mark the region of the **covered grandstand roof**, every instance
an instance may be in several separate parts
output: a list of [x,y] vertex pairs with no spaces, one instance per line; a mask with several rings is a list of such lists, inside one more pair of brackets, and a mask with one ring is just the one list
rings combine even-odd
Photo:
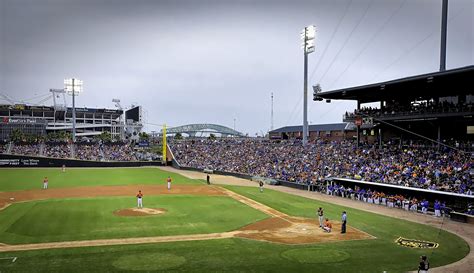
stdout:
[[[311,132],[324,131],[340,131],[345,130],[349,127],[347,123],[335,123],[331,124],[321,124],[309,125],[307,129]],[[301,124],[296,126],[287,126],[283,127],[270,131],[270,133],[283,133],[298,132],[302,132],[302,128]]]
[[389,81],[360,86],[340,89],[318,93],[317,97],[325,99],[358,100],[362,103],[384,101],[392,99],[397,100],[401,98],[413,99],[438,96],[438,97],[468,94],[474,94],[473,84],[474,74],[474,66],[467,66],[465,67],[408,77]]

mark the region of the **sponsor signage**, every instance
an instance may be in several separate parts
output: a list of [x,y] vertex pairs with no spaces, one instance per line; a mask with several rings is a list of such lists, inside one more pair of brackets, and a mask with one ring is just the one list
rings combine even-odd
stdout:
[[3,120],[4,123],[8,123],[23,124],[31,124],[42,123],[46,122],[44,120],[40,120],[33,118],[21,118],[9,117],[11,118],[5,117]]
[[149,147],[149,142],[147,141],[140,141],[138,144],[139,147]]
[[426,241],[413,239],[409,239],[401,237],[394,241],[399,245],[406,247],[413,248],[419,248],[423,249],[434,248],[438,248],[439,244],[437,243]]
[[[116,114],[120,114],[124,111],[121,110],[107,109],[86,108],[80,108],[76,107],[76,112],[94,113],[105,113]],[[68,111],[72,111],[72,108],[68,108]]]
[[40,161],[39,159],[30,159],[26,158],[28,159],[0,159],[0,166],[38,166]]

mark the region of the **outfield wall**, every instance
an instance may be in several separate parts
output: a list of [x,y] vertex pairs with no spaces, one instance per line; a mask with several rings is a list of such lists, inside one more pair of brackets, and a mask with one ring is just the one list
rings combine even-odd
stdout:
[[5,167],[61,167],[64,165],[67,167],[130,167],[153,166],[163,166],[163,163],[160,161],[132,161],[128,162],[106,161],[89,161],[85,160],[65,159],[54,158],[33,156],[13,155],[7,154],[0,154],[0,168]]

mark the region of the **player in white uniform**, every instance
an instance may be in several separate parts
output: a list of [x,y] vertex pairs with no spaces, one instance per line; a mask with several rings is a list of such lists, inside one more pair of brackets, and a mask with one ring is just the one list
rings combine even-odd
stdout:
[[167,189],[170,190],[171,188],[171,184],[172,180],[170,176],[168,176],[167,181]]
[[137,200],[137,204],[138,208],[143,208],[143,204],[142,199],[143,199],[143,195],[140,189],[137,195],[136,194]]
[[319,207],[318,211],[317,212],[318,217],[320,226],[320,228],[323,228],[324,222],[324,212],[322,208],[323,207]]
[[48,179],[46,176],[43,181],[43,189],[48,189]]

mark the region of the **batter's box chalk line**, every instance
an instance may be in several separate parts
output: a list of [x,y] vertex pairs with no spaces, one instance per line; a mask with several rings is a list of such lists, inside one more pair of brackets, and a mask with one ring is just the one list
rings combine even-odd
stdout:
[[12,263],[14,263],[17,259],[19,257],[0,257],[0,260],[11,260]]

